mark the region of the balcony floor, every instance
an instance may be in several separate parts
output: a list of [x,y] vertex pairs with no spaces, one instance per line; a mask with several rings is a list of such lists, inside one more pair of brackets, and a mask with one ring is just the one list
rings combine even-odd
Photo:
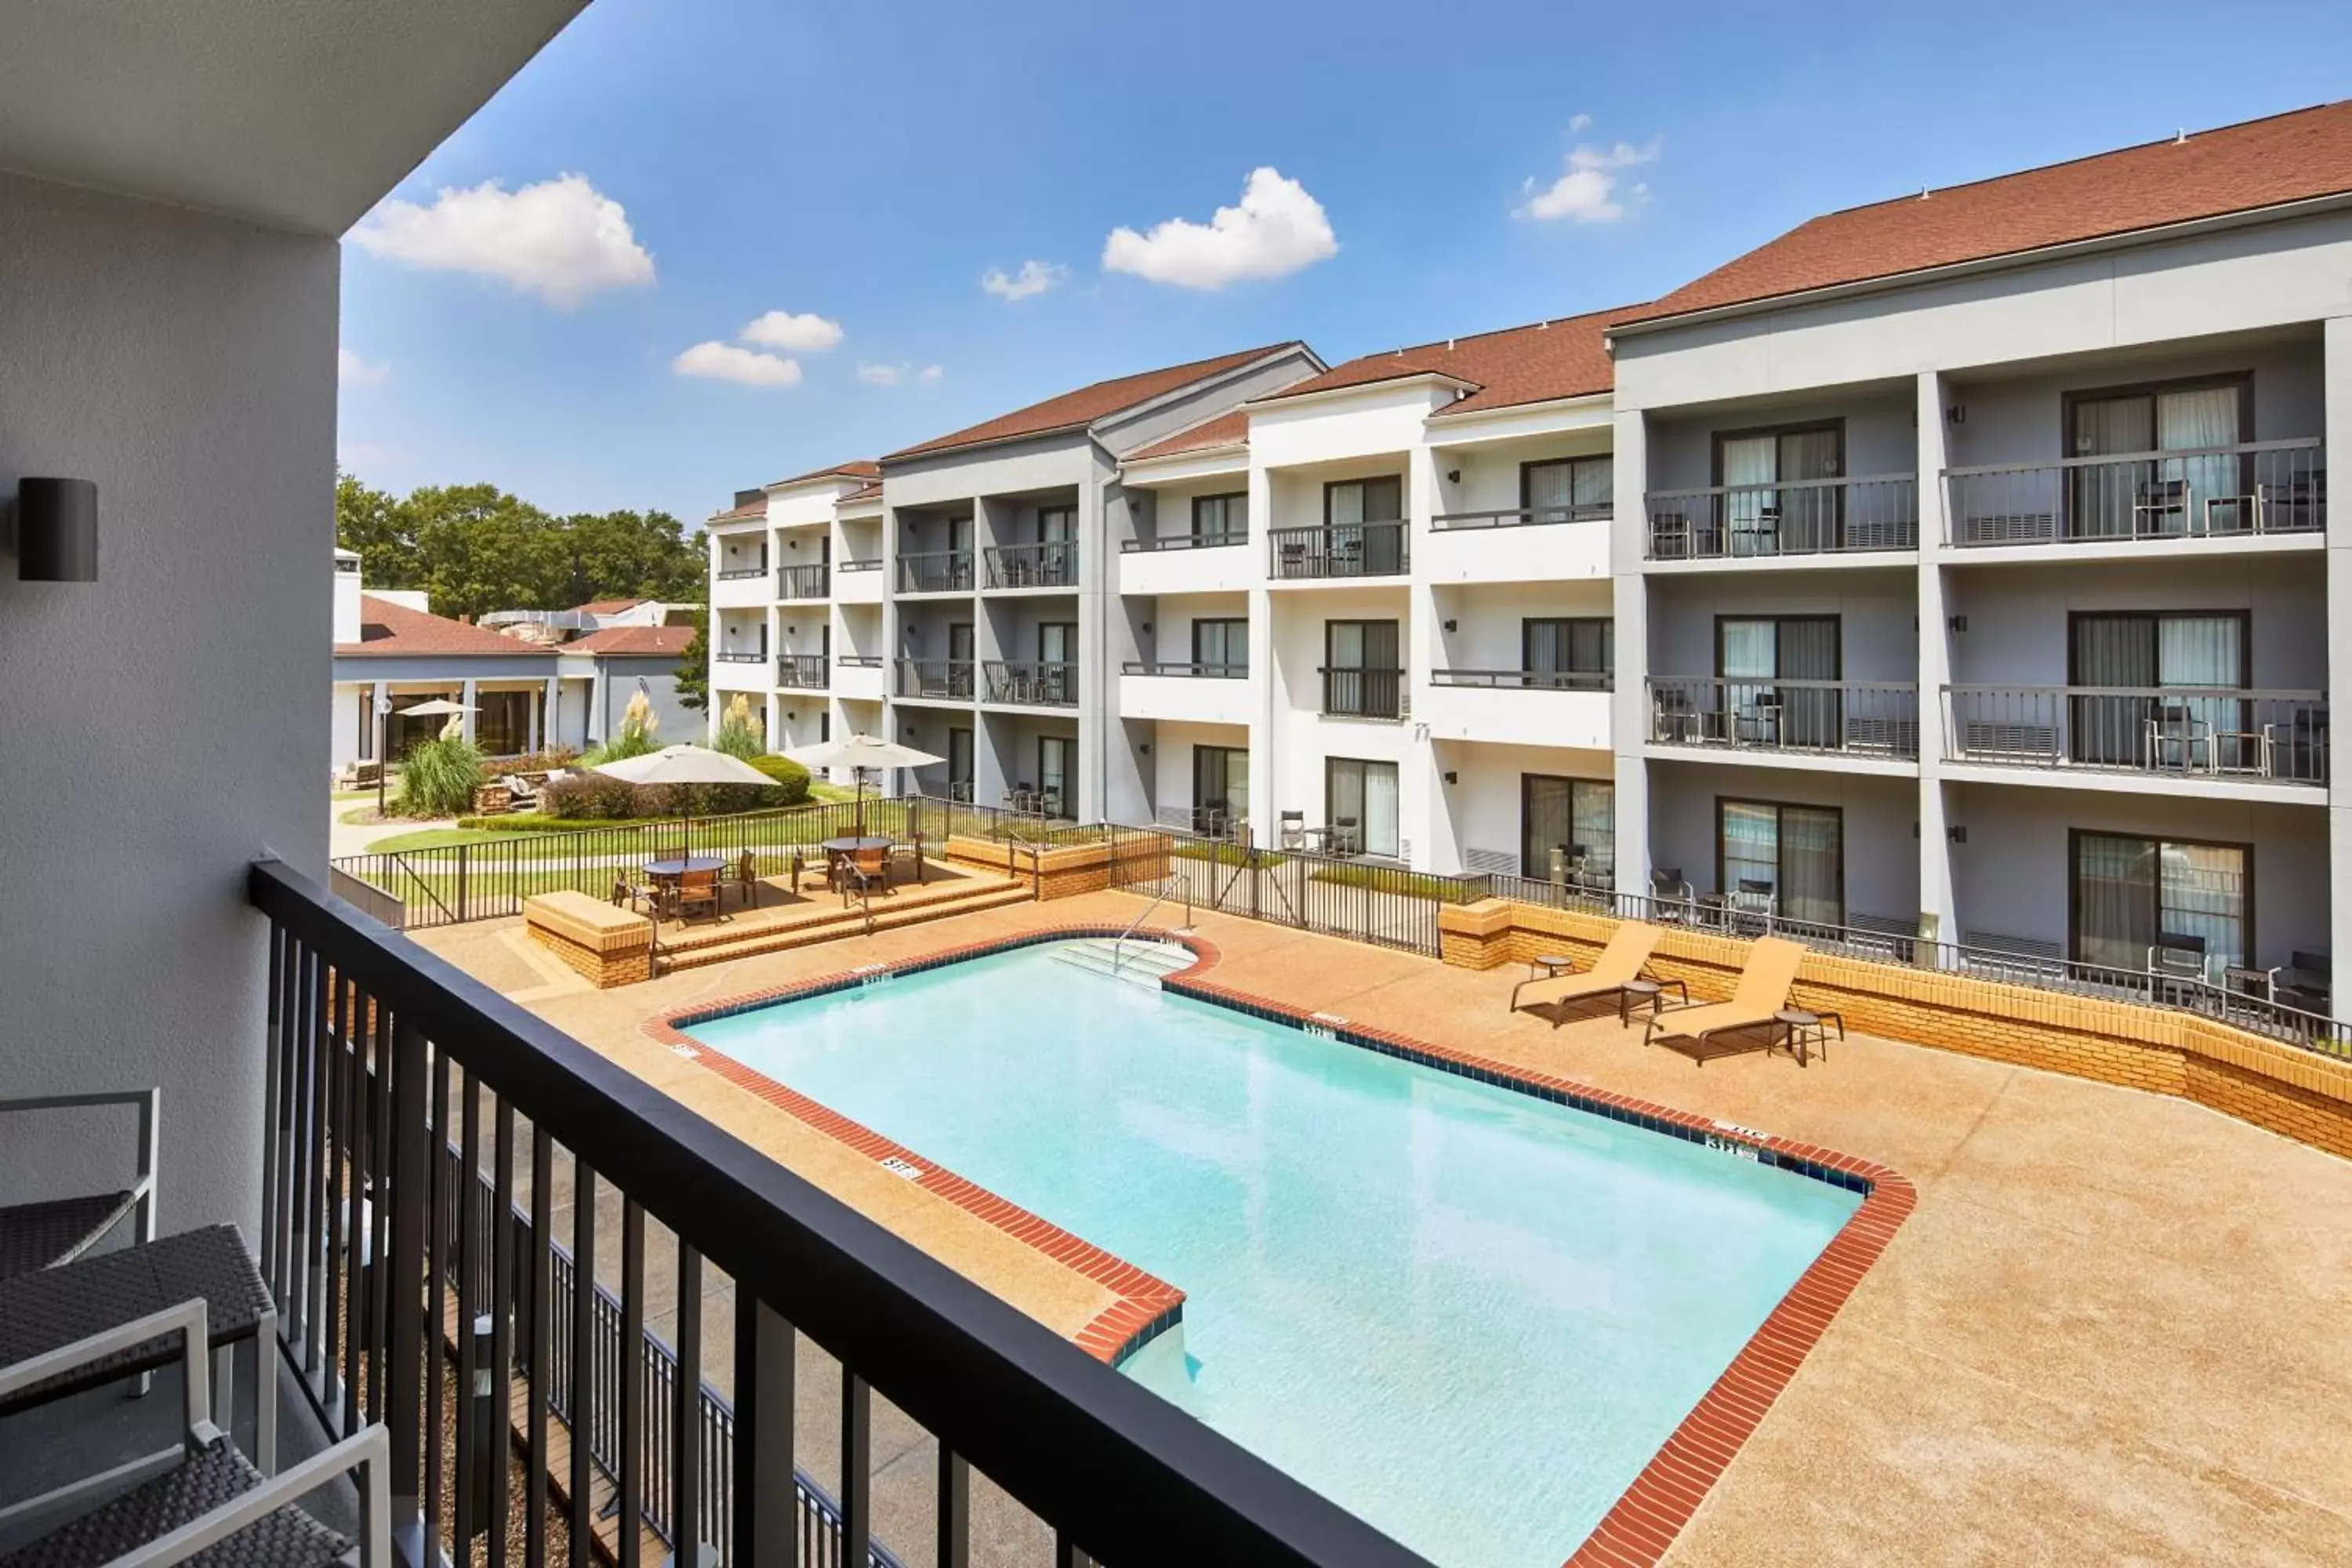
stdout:
[[[2343,1409],[2352,1405],[2352,1353],[2312,1329],[2340,1309],[2342,1260],[2352,1256],[2352,1165],[2182,1102],[1862,1036],[1806,1071],[1781,1057],[1744,1056],[1695,1069],[1682,1056],[1642,1049],[1609,1019],[1559,1029],[1504,1011],[1517,969],[1474,973],[1368,946],[1205,913],[1198,928],[1223,949],[1216,978],[1227,986],[1886,1163],[1917,1184],[1919,1205],[1716,1487],[1667,1559],[1673,1563],[2078,1561],[2336,1563],[2352,1560],[2352,1470],[2331,1458]],[[960,917],[936,925],[722,964],[610,993],[543,984],[525,1005],[845,1197],[1066,1334],[1095,1299],[1003,1245],[1004,1237],[655,1043],[642,1030],[648,1016],[875,961],[890,961],[1052,924],[1132,919],[1140,900],[1100,894]],[[894,1451],[877,1409],[877,1529],[896,1546],[919,1546],[930,1468],[920,1436]],[[425,933],[426,944],[497,984],[516,975],[512,921]],[[1018,1533],[1007,1504],[974,1485],[974,1518]],[[728,1319],[711,1314],[705,1342],[722,1342]]]

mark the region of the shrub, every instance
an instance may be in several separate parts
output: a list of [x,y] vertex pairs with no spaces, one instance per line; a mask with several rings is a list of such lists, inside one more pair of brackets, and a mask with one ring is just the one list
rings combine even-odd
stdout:
[[762,755],[750,759],[751,765],[775,781],[784,793],[784,798],[778,804],[797,805],[810,798],[810,772],[805,766],[781,755]]
[[655,738],[659,721],[646,693],[641,690],[632,697],[625,710],[621,725],[611,738],[582,757],[583,763],[592,765],[643,755],[659,750],[659,743]]
[[766,753],[766,739],[763,722],[751,710],[747,695],[739,693],[723,712],[712,743],[715,750],[745,760],[756,760]]
[[540,815],[551,818],[623,818],[636,815],[633,809],[636,787],[624,781],[588,770],[549,782],[540,792]]
[[716,816],[796,805],[806,798],[806,770],[801,770],[797,788],[783,780],[773,785],[735,784],[688,784],[637,785],[591,772],[551,782],[541,792],[541,816],[552,820],[577,819],[609,820]]
[[393,810],[398,815],[419,817],[451,817],[472,812],[475,791],[484,780],[484,756],[475,745],[458,737],[445,736],[413,746],[404,760]]

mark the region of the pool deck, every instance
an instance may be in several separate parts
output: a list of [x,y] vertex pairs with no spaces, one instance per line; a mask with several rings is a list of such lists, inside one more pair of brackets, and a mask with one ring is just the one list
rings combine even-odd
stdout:
[[[1699,1066],[1620,1031],[1613,1016],[1559,1028],[1504,1009],[1518,969],[1465,972],[1420,957],[1234,919],[1202,915],[1198,931],[1222,951],[1213,979],[1223,987],[1884,1163],[1910,1178],[1918,1204],[1664,1555],[1670,1564],[2086,1562],[2352,1563],[2352,1165],[2186,1102],[1857,1036],[1803,1069],[1784,1054],[1740,1056]],[[1049,926],[1131,920],[1141,900],[1100,894],[975,913],[898,931],[719,964],[614,991],[592,991],[505,921],[420,933],[418,940],[1073,1339],[1112,1303],[1108,1290],[648,1037],[649,1018],[877,962],[893,962]]]

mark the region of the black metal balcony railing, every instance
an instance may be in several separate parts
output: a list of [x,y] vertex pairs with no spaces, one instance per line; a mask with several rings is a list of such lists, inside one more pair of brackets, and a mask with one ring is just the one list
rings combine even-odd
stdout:
[[2008,687],[1955,684],[1946,688],[1946,758],[1957,762],[2324,784],[2328,778],[2329,707],[2325,692],[2227,688]]
[[1439,686],[1606,692],[1613,690],[1613,670],[1490,669],[1443,668],[1431,671],[1432,684]]
[[1051,541],[1005,546],[992,546],[986,550],[987,586],[993,589],[1073,586],[1078,580],[1078,547],[1076,541]]
[[1181,534],[1149,539],[1133,539],[1121,542],[1121,552],[1148,552],[1237,546],[1246,544],[1248,537],[1246,530],[1206,534]]
[[896,695],[908,697],[969,700],[974,694],[974,661],[968,659],[931,659],[902,658],[898,661]]
[[1646,499],[1648,521],[1647,554],[1653,560],[1738,558],[1916,549],[1918,530],[1916,476],[1895,474],[1650,491]]
[[764,649],[741,650],[738,649],[722,649],[714,653],[713,657],[716,661],[729,663],[764,663],[769,657]]
[[1736,679],[1717,678],[1653,678],[1648,682],[1652,720],[1650,740],[1656,744],[1788,752],[1834,753],[1916,760],[1919,745],[1916,683],[1794,679]]
[[1043,706],[1075,706],[1078,699],[1077,666],[1072,662],[991,660],[984,664],[986,681],[984,699],[988,702]]
[[777,680],[780,687],[822,690],[827,687],[829,678],[827,659],[821,654],[785,654],[778,656],[776,662]]
[[828,568],[824,563],[780,567],[777,573],[779,597],[782,599],[824,599],[829,593]]
[[970,549],[905,554],[898,556],[898,591],[907,593],[968,592],[974,588],[974,557]]
[[[622,1562],[636,1563],[648,1531],[693,1562],[706,1543],[727,1564],[801,1561],[820,1532],[827,1563],[887,1563],[875,1549],[872,1403],[877,1396],[937,1440],[936,1479],[919,1502],[942,1562],[967,1561],[971,1475],[975,1468],[1055,1532],[1056,1558],[1136,1565],[1252,1562],[1290,1568],[1425,1568],[1423,1561],[625,1070],[273,861],[252,868],[247,897],[269,922],[260,1258],[278,1312],[283,1358],[343,1433],[377,1420],[388,1429],[393,1531],[404,1563],[438,1562],[457,1520],[477,1520],[494,1543],[519,1538],[524,1561],[548,1561],[552,1489],[545,1462],[554,1423],[573,1428],[563,1487],[574,1562],[585,1562],[598,1526],[599,1474],[610,1477]],[[838,1503],[815,1520],[792,1457],[823,1439],[793,1425],[801,1337],[839,1367]],[[703,1300],[709,1268],[733,1282],[733,1334],[706,1348],[701,1312],[682,1312],[667,1365],[639,1360],[643,1375],[611,1375],[608,1363],[641,1355],[649,1302]],[[478,1378],[511,1378],[526,1444],[478,1440],[447,1402]],[[719,1355],[732,1360],[736,1396],[726,1422],[713,1419],[702,1373]],[[443,1374],[443,1325],[487,1319],[488,1344],[458,1332],[454,1379]],[[560,1185],[569,1186],[571,1255],[559,1268],[554,1213]],[[581,1311],[583,1280],[605,1286]],[[516,1463],[523,1506],[509,1512]]]
[[880,668],[885,662],[881,655],[849,655],[845,654],[835,657],[835,663],[839,668]]
[[884,563],[879,558],[870,559],[844,559],[834,563],[834,570],[845,574],[877,572],[882,569]]
[[1433,531],[1444,531],[1544,525],[1571,522],[1609,522],[1613,517],[1613,501],[1601,501],[1570,505],[1555,505],[1437,514],[1432,521]]
[[1409,525],[1401,519],[1317,527],[1276,529],[1269,532],[1270,573],[1276,580],[1309,580],[1402,574],[1409,566]]
[[1214,679],[1246,679],[1249,670],[1246,662],[1214,662],[1131,660],[1123,662],[1122,672],[1129,675],[1148,676],[1168,676]]
[[1395,720],[1404,716],[1404,671],[1398,669],[1324,668],[1318,671],[1322,679],[1322,711],[1325,715]]
[[2326,525],[2326,451],[2318,437],[2235,444],[2194,449],[2075,458],[2042,463],[1978,466],[1946,469],[1948,539],[1954,545],[1971,546],[2313,533]]
[[754,578],[765,575],[768,570],[768,563],[764,555],[752,564],[724,569],[715,574],[720,580],[735,580]]

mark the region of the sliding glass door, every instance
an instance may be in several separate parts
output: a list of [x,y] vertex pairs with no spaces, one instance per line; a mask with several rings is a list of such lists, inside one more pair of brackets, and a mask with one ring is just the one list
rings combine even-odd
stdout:
[[1208,833],[1222,833],[1248,817],[1248,752],[1246,748],[1196,744],[1193,749],[1193,815],[1196,830]]
[[1522,876],[1549,880],[1555,876],[1555,853],[1560,875],[1597,887],[1613,883],[1614,842],[1613,784],[1608,781],[1522,774]]
[[1718,889],[1727,894],[1769,895],[1779,919],[1804,923],[1842,926],[1845,921],[1843,874],[1843,812],[1838,808],[1718,799]]
[[2243,966],[2252,952],[2251,850],[2242,846],[2208,844],[2083,831],[2073,834],[2070,899],[2073,914],[2072,956],[2078,962],[2140,973],[2147,969],[2150,948],[2163,936],[2188,936],[2203,941],[2210,976],[2226,966]]
[[1325,523],[1330,531],[1329,553],[1334,559],[1360,560],[1361,574],[1393,574],[1403,570],[1403,529],[1396,526],[1363,526],[1367,524],[1395,524],[1404,518],[1401,476],[1389,476],[1359,480],[1335,481],[1325,486]]
[[1843,425],[1726,434],[1717,438],[1717,483],[1735,489],[1724,498],[1728,554],[1742,556],[1835,549],[1842,541],[1843,487],[1827,485],[1785,489],[1764,488],[1795,481],[1835,479],[1843,466]]
[[967,801],[972,798],[974,760],[973,731],[967,727],[950,727],[947,732],[947,777],[951,799]]
[[2203,455],[2084,465],[2074,468],[2068,490],[2069,532],[2076,537],[2168,536],[2204,531],[2212,525],[2226,532],[2248,526],[2240,514],[2250,516],[2242,454],[2210,451],[2246,440],[2248,381],[2234,376],[2222,382],[2078,395],[2067,400],[2069,454],[2076,458],[2125,457],[2169,451]]
[[1542,618],[1522,619],[1523,672],[1525,684],[1531,687],[1603,690],[1611,689],[1613,678],[1613,620],[1604,617]]
[[1717,673],[1724,680],[1725,721],[1732,740],[1811,750],[1835,750],[1842,742],[1843,698],[1836,689],[1779,686],[1779,680],[1836,681],[1842,679],[1842,626],[1837,616],[1726,617],[1717,620]]
[[1398,718],[1402,686],[1399,623],[1394,621],[1335,620],[1327,622],[1324,711],[1330,714],[1359,717]]
[[1043,813],[1055,818],[1074,816],[1076,802],[1076,751],[1075,739],[1042,735],[1038,742],[1039,780]]
[[2069,758],[2091,764],[2179,770],[2196,766],[2237,765],[2231,750],[2249,743],[2243,701],[2212,694],[2216,689],[2248,687],[2250,618],[2242,612],[2173,614],[2076,613],[2070,619],[2070,685],[2095,689],[2069,700]]
[[1394,763],[1334,757],[1327,758],[1326,797],[1327,824],[1334,830],[1335,848],[1392,858],[1400,855],[1398,773]]

